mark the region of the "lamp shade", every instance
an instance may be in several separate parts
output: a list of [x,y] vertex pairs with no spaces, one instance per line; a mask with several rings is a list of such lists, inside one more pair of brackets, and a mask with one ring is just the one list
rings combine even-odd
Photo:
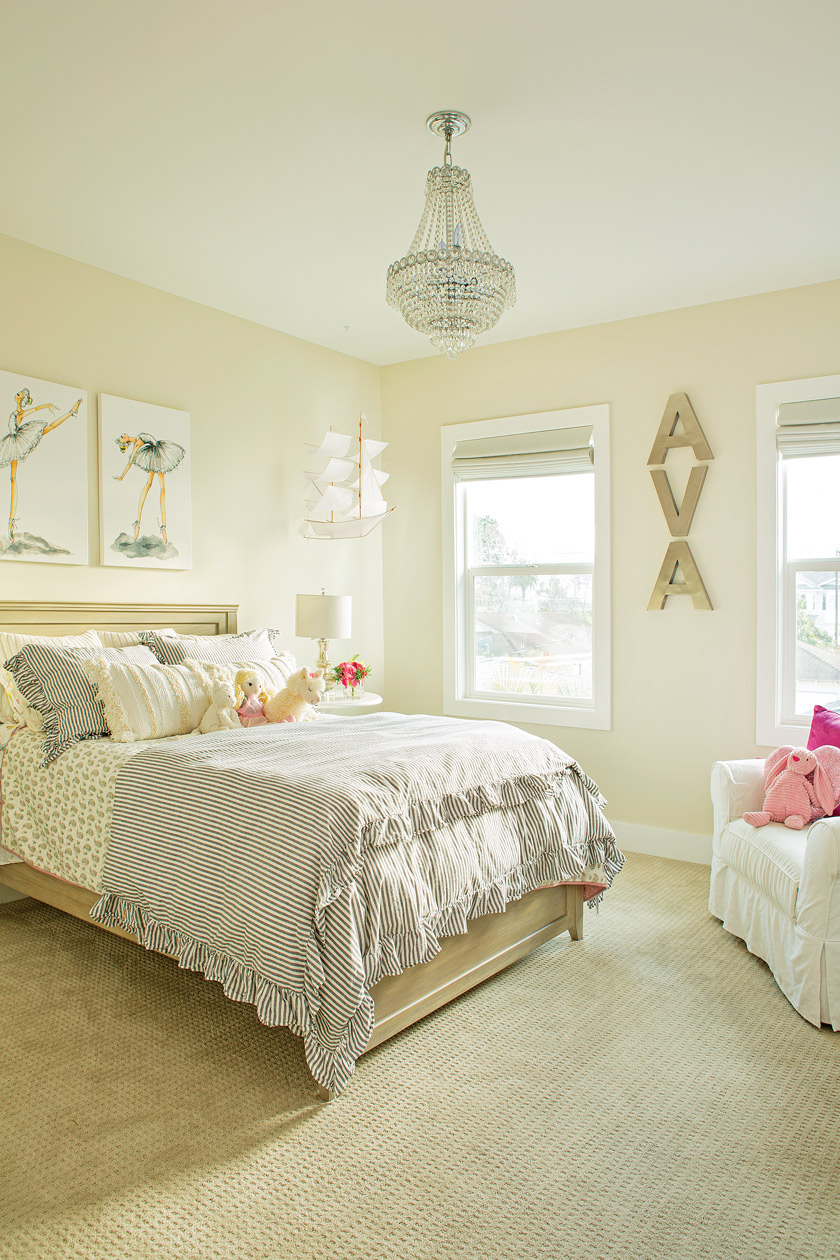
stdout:
[[296,633],[298,637],[316,639],[342,639],[349,638],[351,634],[351,620],[352,598],[347,595],[317,595],[297,594],[296,599]]

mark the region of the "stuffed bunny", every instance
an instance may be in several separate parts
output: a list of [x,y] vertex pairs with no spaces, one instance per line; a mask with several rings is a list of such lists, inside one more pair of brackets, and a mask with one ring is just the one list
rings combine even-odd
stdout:
[[227,679],[215,678],[209,682],[207,688],[210,699],[210,705],[203,717],[196,733],[206,733],[227,729],[237,729],[242,727],[235,706],[236,695],[233,682]]
[[765,762],[765,798],[763,810],[744,813],[744,820],[752,826],[759,827],[771,822],[782,822],[790,829],[801,829],[815,819],[832,814],[836,804],[834,777],[822,762],[821,754],[831,750],[821,748],[814,750],[784,746],[773,753]]
[[291,676],[283,689],[269,698],[264,707],[265,715],[268,721],[274,723],[310,720],[316,716],[313,706],[319,704],[325,689],[325,682],[322,669],[312,673],[304,668]]

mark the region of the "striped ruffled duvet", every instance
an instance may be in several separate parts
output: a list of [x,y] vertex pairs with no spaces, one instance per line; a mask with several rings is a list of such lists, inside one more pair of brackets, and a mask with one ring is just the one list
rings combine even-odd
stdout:
[[543,883],[578,879],[586,866],[603,865],[608,884],[623,864],[597,788],[574,761],[552,744],[500,723],[380,714],[340,721],[277,725],[196,737],[139,752],[122,767],[117,778],[103,895],[90,913],[94,921],[132,931],[148,947],[175,955],[183,965],[222,983],[227,996],[254,1004],[263,1023],[287,1026],[304,1039],[307,1062],[316,1081],[335,1092],[344,1089],[370,1036],[375,1011],[368,990],[381,978],[434,957],[441,937],[465,931],[469,919],[494,911]]

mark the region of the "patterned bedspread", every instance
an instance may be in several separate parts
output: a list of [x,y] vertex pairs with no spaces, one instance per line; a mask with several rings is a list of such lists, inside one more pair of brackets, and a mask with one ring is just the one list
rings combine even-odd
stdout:
[[441,937],[465,931],[469,919],[494,911],[543,883],[579,879],[585,866],[603,865],[608,884],[623,864],[597,788],[572,759],[547,742],[500,723],[380,714],[343,722],[270,726],[187,739],[142,751],[122,765],[116,780],[110,842],[103,874],[104,893],[90,914],[97,922],[134,932],[146,946],[176,955],[182,964],[221,982],[229,997],[253,1003],[263,1023],[287,1026],[303,1037],[307,1061],[317,1082],[338,1092],[345,1087],[369,1038],[375,1013],[368,990],[378,979],[434,957]]

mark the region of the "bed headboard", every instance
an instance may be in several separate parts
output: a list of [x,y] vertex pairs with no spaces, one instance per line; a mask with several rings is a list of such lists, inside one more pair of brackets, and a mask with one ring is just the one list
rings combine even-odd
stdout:
[[89,628],[118,631],[157,629],[171,627],[184,634],[201,634],[212,635],[235,632],[237,628],[237,607],[232,605],[128,604],[61,603],[15,601],[0,601],[0,628],[14,633],[40,635],[58,635],[73,634]]

